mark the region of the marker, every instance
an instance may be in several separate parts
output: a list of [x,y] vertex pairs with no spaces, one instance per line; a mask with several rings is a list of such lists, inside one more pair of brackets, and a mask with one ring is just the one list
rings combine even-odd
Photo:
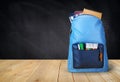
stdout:
[[85,44],[81,43],[78,45],[80,46],[80,50],[84,50],[84,45]]
[[92,49],[93,50],[98,48],[98,43],[86,43],[86,50],[91,50]]
[[98,44],[96,43],[93,44],[93,49],[97,49],[98,48]]
[[78,50],[80,50],[80,47],[78,43]]
[[91,43],[86,43],[86,50],[91,50]]

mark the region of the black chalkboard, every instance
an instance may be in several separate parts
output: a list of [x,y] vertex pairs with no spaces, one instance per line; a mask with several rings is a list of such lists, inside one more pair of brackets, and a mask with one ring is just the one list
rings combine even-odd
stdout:
[[95,0],[97,1],[89,0],[41,0],[35,1],[25,0],[7,1],[5,0],[0,2],[0,58],[3,59],[9,59],[7,58],[16,59],[34,59],[32,58],[39,59],[43,59],[47,58],[56,59],[66,59],[68,55],[69,37],[70,30],[69,13],[74,11],[77,10],[81,10],[84,8],[92,9],[103,13],[103,18],[102,18],[105,28],[105,29],[107,40],[108,57],[111,58],[120,58],[120,56],[118,52],[119,48],[118,44],[120,44],[119,35],[120,35],[119,24],[120,14],[119,3],[115,0]]

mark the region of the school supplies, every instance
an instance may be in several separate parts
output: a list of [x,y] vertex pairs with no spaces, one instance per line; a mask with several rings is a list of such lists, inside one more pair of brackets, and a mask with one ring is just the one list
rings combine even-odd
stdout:
[[82,43],[79,43],[78,45],[78,49],[81,50],[94,50],[98,48],[98,43],[84,43],[86,44]]
[[78,44],[80,45],[80,49],[83,50],[84,50],[84,44],[82,43]]
[[79,43],[78,46],[79,51],[80,50],[84,50],[84,44],[83,43]]
[[96,43],[86,43],[86,50],[93,50],[98,48],[98,44]]
[[95,11],[88,9],[84,8],[83,12],[81,13],[84,14],[88,14],[98,17],[100,20],[102,17],[102,13],[100,12]]
[[80,50],[80,47],[78,43],[78,50]]

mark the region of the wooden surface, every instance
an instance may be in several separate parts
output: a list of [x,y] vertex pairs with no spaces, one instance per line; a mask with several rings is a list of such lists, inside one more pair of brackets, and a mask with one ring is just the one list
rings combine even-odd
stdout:
[[65,60],[0,60],[0,82],[120,82],[120,60],[109,60],[109,72],[97,73],[69,73],[67,70],[67,61]]

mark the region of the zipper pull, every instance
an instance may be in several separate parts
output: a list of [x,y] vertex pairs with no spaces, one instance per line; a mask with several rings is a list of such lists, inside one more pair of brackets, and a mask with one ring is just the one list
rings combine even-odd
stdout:
[[100,55],[99,53],[99,58],[102,63],[103,60],[103,55],[102,51],[103,53],[102,46],[103,45],[99,45]]
[[102,63],[103,58],[102,60],[103,56],[101,51],[99,57],[99,58]]

